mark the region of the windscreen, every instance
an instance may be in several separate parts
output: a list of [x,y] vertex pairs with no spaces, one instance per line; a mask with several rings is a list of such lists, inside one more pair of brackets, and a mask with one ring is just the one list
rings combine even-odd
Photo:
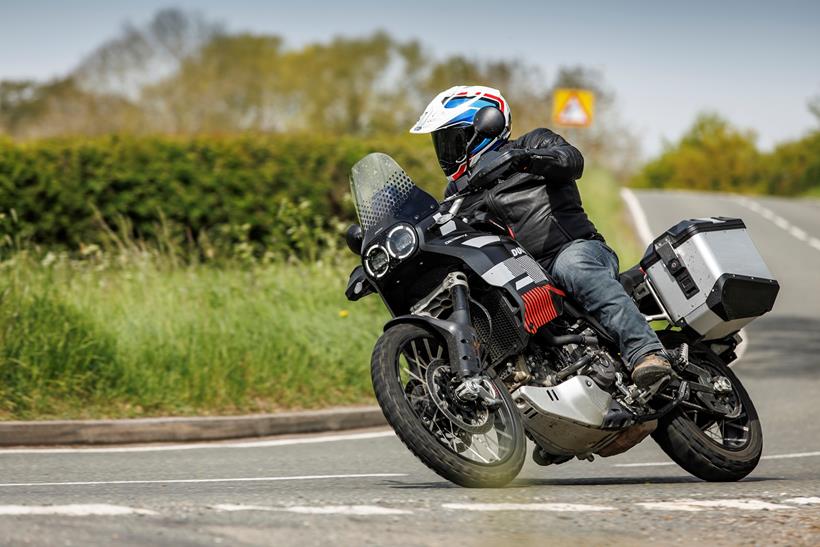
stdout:
[[362,229],[366,230],[378,224],[386,217],[395,217],[406,203],[410,200],[415,186],[413,182],[400,166],[388,155],[381,153],[371,153],[362,159],[353,166],[351,173],[351,191]]

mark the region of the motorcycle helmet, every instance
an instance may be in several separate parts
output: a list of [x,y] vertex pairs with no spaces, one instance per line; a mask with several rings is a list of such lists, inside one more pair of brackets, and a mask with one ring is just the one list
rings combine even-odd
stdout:
[[[431,133],[434,147],[440,165],[449,181],[455,181],[467,171],[468,163],[472,165],[487,151],[498,147],[509,137],[511,125],[511,115],[509,105],[498,90],[484,86],[454,86],[436,96],[428,105],[410,132],[416,134]],[[504,131],[497,138],[478,138],[474,140],[475,132],[473,125],[474,117],[479,110],[487,105],[497,108],[503,113],[506,122]],[[469,143],[471,150],[466,150]]]

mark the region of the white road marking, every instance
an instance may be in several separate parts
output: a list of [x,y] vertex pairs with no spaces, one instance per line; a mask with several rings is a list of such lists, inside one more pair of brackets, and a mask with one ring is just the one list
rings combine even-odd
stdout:
[[[793,497],[775,503],[752,498],[720,499],[713,500],[683,499],[668,501],[658,501],[636,502],[632,505],[648,510],[694,512],[717,508],[747,511],[768,511],[794,509],[804,506],[820,504],[820,497]],[[370,505],[273,506],[234,504],[216,504],[208,508],[224,512],[243,512],[247,511],[274,512],[321,515],[388,516],[414,514],[413,510]],[[65,505],[0,505],[0,516],[78,516],[158,515],[158,511],[110,504],[69,504]],[[595,512],[624,510],[624,507],[571,503],[446,503],[441,505],[443,509],[479,512],[529,511],[542,512]]]
[[580,512],[611,511],[618,510],[614,507],[597,505],[566,503],[447,503],[442,505],[443,508],[456,510],[486,512],[501,511],[531,511],[554,512]]
[[[816,452],[809,452],[795,453],[779,454],[762,456],[760,460],[765,460],[788,459],[797,458],[816,457],[820,456],[820,451]],[[677,465],[673,462],[645,462],[641,463],[613,464],[614,467],[631,468],[629,467],[645,467],[668,466]]]
[[197,443],[104,447],[90,448],[74,447],[52,448],[22,448],[0,449],[0,456],[8,454],[60,454],[65,453],[78,454],[150,452],[204,449],[249,448],[258,448],[288,446],[296,445],[372,439],[395,436],[395,432],[391,431],[386,431],[346,434],[325,435],[319,436],[259,441],[250,441],[219,443]]
[[[801,453],[783,454],[763,456],[761,458],[762,460],[799,458],[820,456],[820,452],[807,452],[805,453]],[[642,463],[614,464],[614,467],[645,467],[668,466],[677,465],[673,462],[644,462]]]
[[807,241],[809,235],[805,231],[795,226],[793,226],[789,229],[789,233],[794,237],[802,241]]
[[157,515],[154,511],[123,506],[104,504],[71,504],[69,505],[33,506],[27,505],[0,505],[0,515],[49,515],[74,516],[119,515],[129,515],[133,514],[142,515]]
[[766,459],[786,459],[797,458],[812,457],[816,457],[820,456],[820,451],[814,452],[791,453],[764,456],[760,459],[768,460]]
[[804,229],[794,225],[784,218],[765,206],[746,197],[736,197],[733,201],[750,210],[760,215],[791,235],[796,239],[807,244],[816,250],[820,251],[820,239],[814,237],[810,237]]
[[635,504],[644,509],[653,510],[666,510],[675,511],[698,512],[703,510],[703,509],[684,502],[640,502]]
[[364,515],[392,515],[411,514],[411,511],[375,506],[367,505],[359,505],[343,506],[316,506],[312,507],[300,506],[295,506],[284,509],[289,512],[308,514],[319,514]]
[[292,506],[284,507],[251,505],[231,504],[219,504],[212,507],[215,509],[228,512],[251,511],[286,512],[306,514],[315,514],[330,515],[334,514],[343,515],[397,515],[412,514],[413,511],[369,505],[307,506]]
[[230,512],[253,511],[279,511],[281,508],[270,506],[249,505],[235,504],[217,504],[211,507],[219,511]]
[[635,504],[641,507],[652,510],[679,511],[700,511],[706,508],[721,508],[747,510],[773,510],[794,509],[794,507],[762,501],[757,499],[732,499],[710,500],[694,500],[689,499],[664,502],[642,502]]
[[265,482],[311,480],[345,479],[362,478],[378,478],[401,477],[407,475],[400,473],[372,473],[368,474],[309,475],[297,476],[262,477],[217,478],[201,479],[129,480],[97,481],[42,482],[22,483],[0,483],[0,487],[71,486],[123,485],[144,484],[186,484],[209,483],[254,482]]
[[628,209],[635,225],[637,234],[643,244],[648,245],[653,241],[654,237],[649,225],[646,215],[633,191],[625,187],[621,189],[620,194]]
[[773,219],[774,224],[780,228],[787,231],[787,232],[791,230],[791,225],[785,218],[781,217],[778,216]]
[[807,505],[820,504],[820,497],[796,497],[794,498],[790,498],[782,500],[785,503],[791,503],[799,505]]
[[637,467],[651,467],[672,466],[677,464],[673,462],[644,462],[642,463],[633,463],[617,464],[613,464],[614,467],[628,468]]

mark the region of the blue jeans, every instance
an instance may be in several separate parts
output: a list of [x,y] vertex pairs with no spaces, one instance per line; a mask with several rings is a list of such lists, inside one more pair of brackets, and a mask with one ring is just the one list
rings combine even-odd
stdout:
[[619,345],[621,355],[631,369],[644,355],[663,351],[663,346],[632,299],[626,292],[618,280],[619,262],[616,253],[602,242],[597,240],[575,240],[557,255],[552,264],[550,272],[555,280],[571,295],[613,336]]

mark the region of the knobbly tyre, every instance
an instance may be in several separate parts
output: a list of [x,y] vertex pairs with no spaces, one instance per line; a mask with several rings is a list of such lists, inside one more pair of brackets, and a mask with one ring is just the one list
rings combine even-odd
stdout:
[[[772,309],[779,288],[739,220],[719,217],[681,221],[651,243],[639,265],[619,275],[622,283],[649,321],[667,322],[658,333],[673,361],[673,375],[642,391],[633,384],[612,337],[547,275],[543,268],[501,228],[459,212],[467,195],[496,181],[524,151],[490,153],[474,166],[458,194],[441,203],[415,185],[398,164],[385,154],[371,153],[352,168],[351,186],[360,224],[349,227],[346,243],[363,261],[351,274],[345,295],[352,301],[377,292],[393,315],[375,346],[371,366],[373,386],[384,415],[404,444],[426,465],[446,479],[466,487],[502,486],[516,477],[524,462],[527,436],[535,443],[533,459],[541,465],[619,454],[631,448],[650,434],[666,453],[686,471],[707,481],[737,481],[755,469],[762,451],[762,430],[755,408],[744,387],[728,365],[734,360],[741,327]],[[496,130],[490,116],[477,116],[476,130],[487,137]]]

